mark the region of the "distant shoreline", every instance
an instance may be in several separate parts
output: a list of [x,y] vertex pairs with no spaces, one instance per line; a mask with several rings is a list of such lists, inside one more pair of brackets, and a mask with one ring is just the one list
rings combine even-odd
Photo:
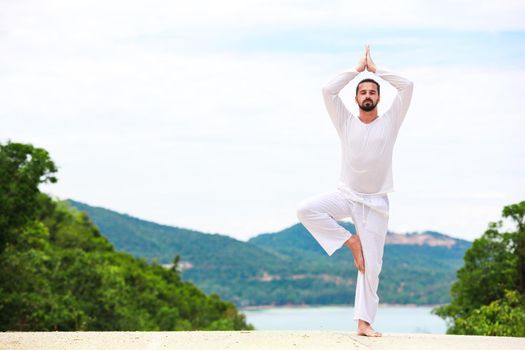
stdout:
[[[256,305],[250,306],[238,307],[238,310],[250,310],[267,309],[290,308],[309,308],[332,307],[353,307],[353,304],[286,304],[282,305]],[[389,307],[429,307],[433,308],[444,304],[394,304],[380,303],[378,308]]]

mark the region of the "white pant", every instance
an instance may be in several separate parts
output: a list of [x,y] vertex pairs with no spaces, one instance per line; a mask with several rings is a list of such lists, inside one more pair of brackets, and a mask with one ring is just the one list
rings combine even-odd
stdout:
[[297,210],[297,217],[330,257],[337,250],[353,235],[335,221],[351,217],[362,245],[365,264],[365,273],[358,271],[355,297],[354,320],[360,319],[372,323],[375,318],[379,302],[377,293],[379,282],[379,275],[381,270],[384,246],[388,223],[389,202],[387,194],[368,196],[350,196],[339,189],[323,193],[310,197],[302,201]]

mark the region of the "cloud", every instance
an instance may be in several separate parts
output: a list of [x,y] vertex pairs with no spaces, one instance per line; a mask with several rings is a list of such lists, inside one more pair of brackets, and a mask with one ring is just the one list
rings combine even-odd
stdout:
[[[523,196],[524,166],[515,159],[523,159],[522,83],[525,70],[514,51],[523,36],[488,34],[477,31],[520,29],[524,6],[517,2],[474,3],[469,1],[421,4],[415,1],[388,3],[265,1],[210,2],[125,1],[45,2],[4,2],[0,25],[5,55],[0,56],[2,141],[9,138],[47,148],[59,166],[59,184],[43,187],[52,193],[164,223],[247,238],[259,232],[277,231],[296,222],[295,207],[302,198],[334,187],[339,173],[339,142],[322,104],[320,87],[341,70],[354,64],[363,38],[372,38],[378,47],[375,58],[416,81],[414,100],[395,149],[394,174],[398,192],[393,195],[392,229],[437,229],[471,238],[484,228],[488,218],[498,217],[502,205]],[[395,92],[383,81],[382,104],[387,106]],[[355,114],[351,84],[341,94]],[[504,37],[504,50],[495,45]],[[502,54],[482,55],[492,50]],[[481,25],[491,17],[490,26]],[[477,30],[467,34],[454,31]],[[447,28],[442,36],[437,28]]]
[[218,2],[210,0],[182,1],[152,0],[118,0],[108,1],[96,0],[71,2],[64,0],[46,1],[26,0],[14,2],[4,1],[3,6],[4,10],[0,20],[5,32],[19,38],[30,39],[33,44],[40,42],[44,45],[65,40],[71,43],[89,43],[96,46],[98,42],[140,36],[169,34],[178,40],[191,37],[218,37],[228,33],[232,35],[242,35],[241,30],[267,30],[271,28],[315,28],[348,27],[365,30],[382,29],[394,30],[409,29],[431,29],[485,31],[523,31],[525,27],[525,3],[517,0],[492,0],[480,2],[472,0],[420,1],[413,0],[387,1],[360,1],[334,0],[322,2],[316,1],[278,0],[250,0],[246,1],[232,0]]

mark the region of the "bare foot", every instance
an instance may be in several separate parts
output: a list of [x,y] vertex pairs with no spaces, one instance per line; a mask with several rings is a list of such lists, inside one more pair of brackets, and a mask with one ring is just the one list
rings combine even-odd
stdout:
[[345,244],[351,251],[353,255],[354,259],[354,263],[360,272],[364,273],[365,271],[365,264],[362,250],[362,246],[360,240],[359,235],[355,234],[346,241]]
[[357,334],[360,335],[372,337],[381,337],[382,335],[381,333],[375,330],[370,326],[372,325],[365,325],[358,327],[358,331]]

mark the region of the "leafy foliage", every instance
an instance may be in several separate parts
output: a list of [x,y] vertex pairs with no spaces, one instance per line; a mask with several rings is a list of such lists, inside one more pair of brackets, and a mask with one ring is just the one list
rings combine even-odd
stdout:
[[469,315],[463,318],[461,317],[456,319],[454,329],[455,333],[460,334],[489,335],[494,336],[516,336],[523,337],[525,334],[525,298],[523,294],[520,295],[517,291],[506,290],[504,298],[493,301],[489,304],[473,310]]
[[38,209],[40,194],[37,187],[41,183],[49,182],[53,183],[57,181],[54,175],[56,168],[54,164],[49,158],[47,150],[36,148],[31,145],[8,142],[6,145],[0,145],[0,250],[0,254],[7,244],[14,239],[14,230],[29,222],[34,216]]
[[451,288],[452,300],[450,304],[435,308],[433,312],[448,321],[449,325],[447,332],[453,334],[502,335],[525,336],[525,292],[523,288],[524,275],[525,201],[507,206],[503,210],[502,217],[512,219],[518,230],[510,232],[502,231],[503,221],[492,222],[482,237],[474,241],[471,248],[466,251],[464,258],[464,266],[456,272],[458,279]]
[[[230,330],[253,329],[252,325],[246,324],[245,316],[239,313],[233,303],[221,300],[217,294],[206,295],[192,283],[182,281],[178,269],[167,269],[157,264],[151,264],[122,252],[116,252],[112,245],[93,224],[87,215],[71,207],[66,203],[52,199],[38,190],[38,184],[54,179],[55,166],[46,152],[28,145],[10,143],[0,146],[0,174],[8,174],[2,182],[0,233],[4,247],[0,253],[0,330],[30,331],[71,330],[79,331],[182,330]],[[175,257],[174,264],[179,258]]]

